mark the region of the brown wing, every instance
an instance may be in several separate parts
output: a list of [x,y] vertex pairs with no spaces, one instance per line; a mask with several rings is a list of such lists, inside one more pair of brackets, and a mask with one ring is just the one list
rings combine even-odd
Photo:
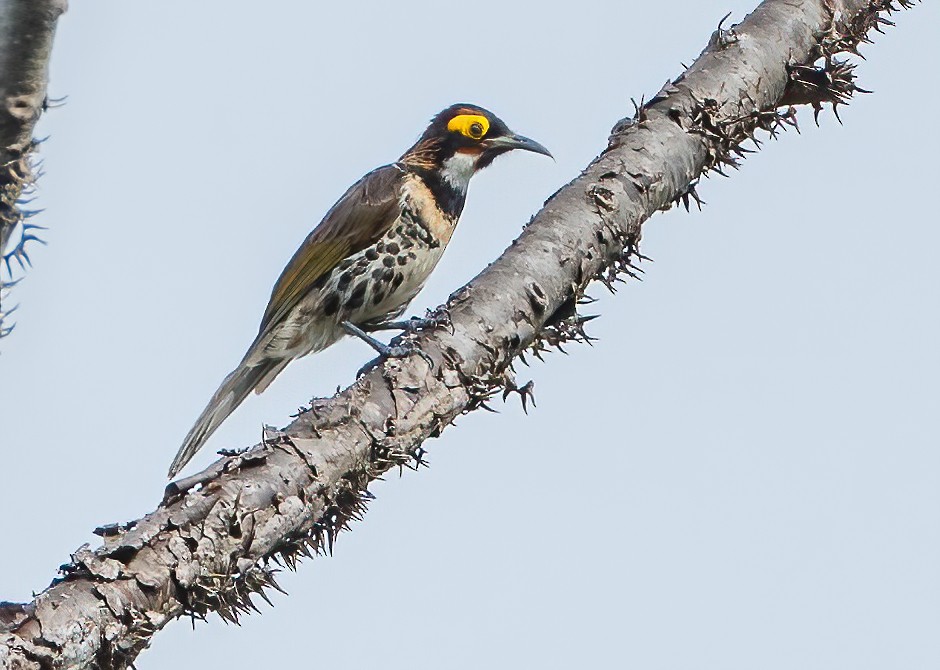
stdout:
[[370,172],[353,185],[327,213],[322,221],[307,237],[288,263],[274,287],[259,330],[262,334],[281,321],[311,289],[316,281],[332,270],[346,258],[366,248],[375,242],[388,230],[399,214],[400,183],[405,173],[396,165],[388,165]]

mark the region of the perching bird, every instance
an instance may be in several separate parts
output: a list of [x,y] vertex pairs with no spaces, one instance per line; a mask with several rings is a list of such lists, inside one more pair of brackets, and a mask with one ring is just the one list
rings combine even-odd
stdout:
[[511,132],[505,123],[484,108],[458,103],[437,114],[419,140],[397,162],[373,170],[349,188],[294,254],[275,285],[257,335],[240,364],[226,377],[190,430],[168,471],[173,478],[252,390],[260,394],[292,360],[325,349],[348,334],[360,337],[385,356],[407,355],[409,349],[387,347],[364,332],[396,325],[388,321],[400,315],[426,282],[452,236],[462,210],[471,176],[501,155],[516,148],[552,156],[540,143]]

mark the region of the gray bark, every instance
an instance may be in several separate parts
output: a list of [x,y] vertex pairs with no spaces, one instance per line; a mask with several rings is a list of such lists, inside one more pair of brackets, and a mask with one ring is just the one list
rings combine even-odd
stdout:
[[[33,137],[34,127],[47,104],[48,68],[57,19],[67,8],[67,0],[0,0],[0,251],[5,271],[9,275],[16,262],[22,270],[30,262],[25,245],[36,238],[31,231],[34,227],[26,222],[31,213],[21,207],[24,192],[34,181],[33,156],[37,144]],[[11,308],[0,305],[0,338],[12,328],[3,321]],[[0,300],[7,298],[7,287],[0,281]]]
[[279,562],[294,567],[300,558],[329,551],[339,532],[364,513],[370,481],[392,467],[419,467],[424,439],[438,436],[456,417],[477,408],[496,393],[531,392],[512,383],[510,363],[525,352],[584,338],[575,309],[586,286],[595,278],[610,284],[636,271],[642,222],[658,210],[697,197],[693,186],[703,173],[736,164],[745,143],[760,129],[772,132],[795,122],[790,104],[844,103],[855,89],[851,69],[833,58],[836,53],[853,50],[893,7],[889,2],[798,0],[766,0],[744,22],[727,30],[717,30],[696,62],[629,118],[616,123],[607,148],[581,174],[551,197],[507,251],[438,309],[450,315],[451,326],[412,336],[434,362],[433,368],[420,355],[378,363],[349,388],[301,413],[289,426],[244,453],[223,457],[202,473],[170,485],[159,509],[132,524],[101,528],[102,547],[78,549],[56,582],[29,604],[0,606],[0,668],[126,668],[161,627],[178,616],[203,617],[213,611],[232,621],[255,606],[251,598],[277,587],[268,563]]

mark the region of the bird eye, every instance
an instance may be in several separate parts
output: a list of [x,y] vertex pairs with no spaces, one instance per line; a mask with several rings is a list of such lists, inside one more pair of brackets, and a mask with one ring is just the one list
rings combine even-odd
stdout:
[[490,128],[490,122],[485,116],[478,114],[460,113],[450,119],[447,125],[447,130],[471,139],[478,140],[482,139],[486,135]]

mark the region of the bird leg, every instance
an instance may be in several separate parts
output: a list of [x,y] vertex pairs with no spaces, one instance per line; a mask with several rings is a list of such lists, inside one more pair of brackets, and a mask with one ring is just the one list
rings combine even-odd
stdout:
[[349,321],[344,321],[340,324],[346,332],[351,335],[360,339],[371,347],[382,356],[389,358],[403,358],[413,353],[419,354],[433,369],[434,365],[433,360],[415,344],[407,341],[395,346],[386,345],[370,335],[362,329]]

